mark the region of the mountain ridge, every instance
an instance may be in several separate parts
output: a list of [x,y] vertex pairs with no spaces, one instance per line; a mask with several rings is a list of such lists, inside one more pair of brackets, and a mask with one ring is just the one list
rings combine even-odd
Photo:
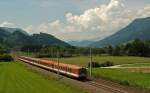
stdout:
[[[63,41],[58,39],[55,37],[51,35],[46,33],[42,33],[30,35],[25,31],[19,28],[12,28],[0,27],[0,45],[9,46],[11,48],[18,47],[16,48],[21,47],[25,45],[31,45],[29,44],[38,45],[51,45],[66,46],[70,46],[69,44]],[[9,30],[9,31],[7,30],[8,28]]]
[[148,18],[142,18],[136,19],[133,21],[128,25],[124,28],[120,30],[114,34],[107,37],[99,41],[93,43],[88,46],[93,47],[104,47],[110,45],[114,46],[117,45],[122,44],[127,42],[138,38],[138,39],[145,40],[150,40],[150,36],[149,38],[150,32],[150,17],[146,17]]

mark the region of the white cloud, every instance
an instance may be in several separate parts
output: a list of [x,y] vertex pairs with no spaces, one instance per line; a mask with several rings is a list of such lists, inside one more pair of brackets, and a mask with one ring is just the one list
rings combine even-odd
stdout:
[[77,16],[76,15],[74,16],[70,13],[69,13],[65,16],[67,16],[67,21],[72,24],[77,25],[79,25],[85,28],[85,29],[89,28],[87,29],[92,28],[98,28],[96,27],[101,28],[99,27],[103,28],[107,28],[103,26],[107,26],[112,25],[109,23],[113,21],[112,20],[119,18],[117,16],[121,13],[123,8],[124,8],[124,6],[120,1],[116,0],[111,0],[111,2],[107,5],[102,5],[99,7],[93,8],[95,9],[90,9],[86,11],[81,15]]
[[67,13],[66,16],[66,22],[64,23],[58,20],[55,21],[51,23],[43,23],[33,29],[36,31],[44,32],[52,34],[62,39],[67,40],[84,40],[98,38],[98,37],[103,38],[114,33],[120,29],[124,27],[136,18],[150,16],[150,6],[146,6],[145,8],[138,10],[127,10],[122,2],[122,0],[112,0],[106,5],[102,5],[98,7],[91,9],[86,10],[83,14],[79,15],[74,15],[71,13]]
[[32,33],[38,33],[36,32],[32,32],[35,31],[33,26],[31,25],[30,25],[27,27],[22,29],[24,30],[31,34]]
[[[103,38],[114,33],[120,29],[126,26],[135,19],[138,18],[149,17],[150,15],[150,5],[146,6],[142,9],[136,10],[128,10],[124,5],[122,2],[122,0],[110,0],[110,2],[106,5],[101,5],[92,9],[87,9],[89,10],[84,11],[84,13],[79,15],[74,15],[71,13],[67,13],[65,17],[66,17],[66,20],[63,22],[59,20],[53,21],[55,22],[45,23],[41,23],[41,24],[37,26],[33,26],[31,25],[25,28],[24,29],[28,31],[30,33],[34,33],[43,32],[51,34],[64,40],[85,40],[99,38]],[[14,25],[13,23],[5,22],[4,23],[0,25],[1,26],[9,26]]]
[[150,5],[146,5],[148,6],[144,7],[144,9],[139,10],[138,13],[138,17],[149,17],[150,15]]
[[15,27],[17,26],[13,23],[8,21],[3,21],[5,22],[0,23],[0,27]]

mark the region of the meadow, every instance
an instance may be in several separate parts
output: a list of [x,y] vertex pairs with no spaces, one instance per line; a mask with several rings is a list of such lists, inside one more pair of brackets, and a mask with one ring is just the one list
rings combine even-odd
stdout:
[[[95,62],[102,63],[108,61],[113,62],[115,65],[128,64],[143,63],[150,63],[150,58],[143,57],[139,57],[125,56],[93,56],[93,61]],[[61,58],[60,61],[61,62],[65,63],[78,65],[83,66],[87,66],[88,62],[90,61],[90,57],[88,56],[78,56],[80,57],[75,57],[65,58]]]
[[68,85],[63,82],[55,80],[56,79],[49,78],[38,73],[36,73],[32,71],[20,63],[12,62],[1,62],[0,65],[0,93],[84,93],[79,89],[75,88]]

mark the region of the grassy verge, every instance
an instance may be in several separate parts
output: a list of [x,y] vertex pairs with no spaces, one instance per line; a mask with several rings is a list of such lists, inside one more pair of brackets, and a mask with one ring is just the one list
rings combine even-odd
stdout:
[[23,65],[15,62],[9,63],[2,63],[4,62],[0,63],[0,93],[84,93],[81,90],[74,88],[62,82],[60,82],[56,80],[42,76],[42,75],[35,73],[28,69]]
[[146,89],[150,89],[150,73],[146,73],[132,72],[128,71],[130,70],[124,69],[114,69],[108,68],[110,69],[104,68],[95,68],[97,69],[93,69],[93,71],[94,77],[99,78],[103,78],[116,81],[120,82],[122,84],[132,86],[136,86]]

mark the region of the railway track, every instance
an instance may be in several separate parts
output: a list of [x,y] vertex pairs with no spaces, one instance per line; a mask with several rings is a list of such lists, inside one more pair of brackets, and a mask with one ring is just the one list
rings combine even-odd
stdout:
[[114,89],[114,88],[103,84],[97,83],[93,81],[89,81],[87,82],[86,83],[86,84],[99,88],[103,89],[110,92],[111,93],[129,93],[122,90],[118,89]]

